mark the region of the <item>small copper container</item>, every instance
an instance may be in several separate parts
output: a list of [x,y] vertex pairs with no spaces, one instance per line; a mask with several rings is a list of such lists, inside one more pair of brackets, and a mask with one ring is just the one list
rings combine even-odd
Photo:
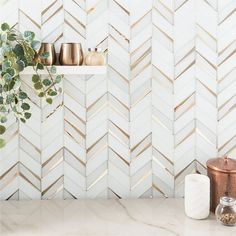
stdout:
[[228,158],[229,157],[225,157],[223,158],[217,158],[211,159],[207,161],[207,172],[210,179],[211,191],[211,211],[214,212],[216,208],[220,201],[220,197],[226,196],[236,198],[236,160]]
[[40,60],[43,64],[48,66],[53,65],[56,63],[56,54],[54,45],[51,43],[42,43],[38,54],[40,55],[44,53],[44,52],[48,52],[49,53],[49,57],[45,59],[40,59]]
[[59,58],[59,63],[62,65],[74,66],[78,65],[82,65],[83,61],[83,55],[82,48],[80,43],[63,43],[61,46]]

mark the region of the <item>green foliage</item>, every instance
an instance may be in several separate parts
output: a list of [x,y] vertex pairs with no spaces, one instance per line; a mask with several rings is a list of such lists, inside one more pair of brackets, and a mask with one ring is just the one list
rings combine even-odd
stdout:
[[43,88],[43,86],[40,80],[39,82],[38,82],[34,84],[34,88],[37,90],[39,90]]
[[0,134],[3,135],[1,134],[5,133],[6,129],[5,126],[1,125],[0,126]]
[[[28,31],[21,33],[6,23],[0,25],[0,135],[3,135],[6,131],[7,118],[9,113],[13,113],[18,120],[24,123],[31,118],[29,99],[28,95],[21,87],[21,79],[20,72],[24,70],[26,67],[31,66],[35,69],[35,73],[32,77],[32,82],[39,98],[44,98],[48,104],[52,104],[53,100],[52,98],[62,92],[62,89],[57,84],[61,82],[62,76],[60,75],[56,75],[56,67],[54,66],[48,68],[39,60],[48,58],[49,52],[44,52],[41,56],[36,52],[40,49],[41,42],[36,40],[34,32]],[[49,73],[47,77],[40,75],[39,70],[45,70]],[[4,138],[0,138],[0,148],[2,148],[6,145]]]
[[36,68],[38,70],[43,70],[44,69],[44,65],[41,63],[37,63]]
[[60,83],[62,79],[62,76],[61,75],[57,75],[55,79],[56,83]]
[[10,27],[7,23],[3,23],[1,26],[2,31],[5,31],[10,29]]
[[4,139],[0,138],[0,149],[4,147],[6,144]]
[[31,115],[31,113],[27,112],[25,112],[24,116],[26,119],[30,119]]
[[40,41],[37,41],[35,40],[31,42],[31,46],[34,50],[38,50],[39,49],[41,45]]
[[21,108],[24,110],[30,110],[30,105],[27,103],[22,103]]
[[56,74],[56,67],[54,66],[53,65],[50,69],[50,71],[52,74]]
[[57,94],[57,92],[53,90],[52,91],[51,89],[47,92],[49,96],[56,96]]
[[52,80],[46,79],[43,80],[43,85],[47,86],[51,85],[52,82],[50,81]]
[[46,99],[47,103],[52,104],[53,100],[52,102],[52,98],[48,98]]
[[23,35],[24,35],[25,40],[26,40],[30,42],[32,42],[33,41],[35,37],[35,33],[30,31],[25,31]]
[[9,73],[5,73],[2,78],[2,79],[6,81],[4,82],[8,84],[12,79],[12,77]]
[[43,92],[39,92],[38,95],[38,97],[44,97],[45,95],[45,93]]
[[27,93],[21,91],[19,94],[19,98],[23,100],[24,99],[28,98],[28,97]]
[[39,82],[40,80],[40,76],[38,75],[33,75],[32,78],[32,82],[35,83]]
[[7,117],[6,116],[2,116],[0,120],[1,123],[6,123],[7,121]]
[[24,70],[25,66],[25,65],[24,61],[20,60],[17,60],[16,63],[16,70],[18,70],[20,72]]

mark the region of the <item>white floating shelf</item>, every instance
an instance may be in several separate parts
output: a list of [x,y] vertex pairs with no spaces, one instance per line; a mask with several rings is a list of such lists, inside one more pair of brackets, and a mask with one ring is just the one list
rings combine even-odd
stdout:
[[[105,66],[56,66],[57,70],[57,74],[72,75],[99,75],[106,74],[107,72],[107,67]],[[23,75],[30,75],[35,74],[33,67],[26,67],[23,72],[20,73]],[[38,73],[41,74],[48,74],[46,69],[44,70],[38,70]],[[50,66],[49,67],[50,69]]]

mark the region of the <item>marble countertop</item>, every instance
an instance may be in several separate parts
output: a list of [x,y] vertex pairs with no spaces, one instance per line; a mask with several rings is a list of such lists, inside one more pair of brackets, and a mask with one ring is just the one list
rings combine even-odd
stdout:
[[152,236],[199,236],[219,236],[236,235],[236,227],[228,227],[218,224],[212,214],[207,220],[194,220],[190,219],[184,215],[183,199],[130,199],[128,200],[71,200],[61,201],[57,200],[43,201],[18,201],[0,202],[0,235],[3,236],[81,236]]

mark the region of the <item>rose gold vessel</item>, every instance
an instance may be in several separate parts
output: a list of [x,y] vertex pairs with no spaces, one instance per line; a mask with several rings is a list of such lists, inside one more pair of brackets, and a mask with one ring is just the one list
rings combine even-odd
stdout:
[[228,158],[229,157],[226,157],[222,158],[217,158],[211,159],[207,161],[207,170],[211,185],[211,211],[214,212],[216,208],[219,203],[220,197],[226,196],[236,198],[236,160]]
[[83,55],[82,48],[80,43],[63,43],[61,46],[59,58],[59,63],[62,65],[71,65],[69,66],[76,65],[82,65],[83,61]]
[[49,57],[45,59],[40,58],[40,61],[45,65],[54,65],[56,62],[56,57],[55,48],[53,44],[49,43],[42,43],[38,53],[40,55],[45,52],[48,52],[49,53]]

